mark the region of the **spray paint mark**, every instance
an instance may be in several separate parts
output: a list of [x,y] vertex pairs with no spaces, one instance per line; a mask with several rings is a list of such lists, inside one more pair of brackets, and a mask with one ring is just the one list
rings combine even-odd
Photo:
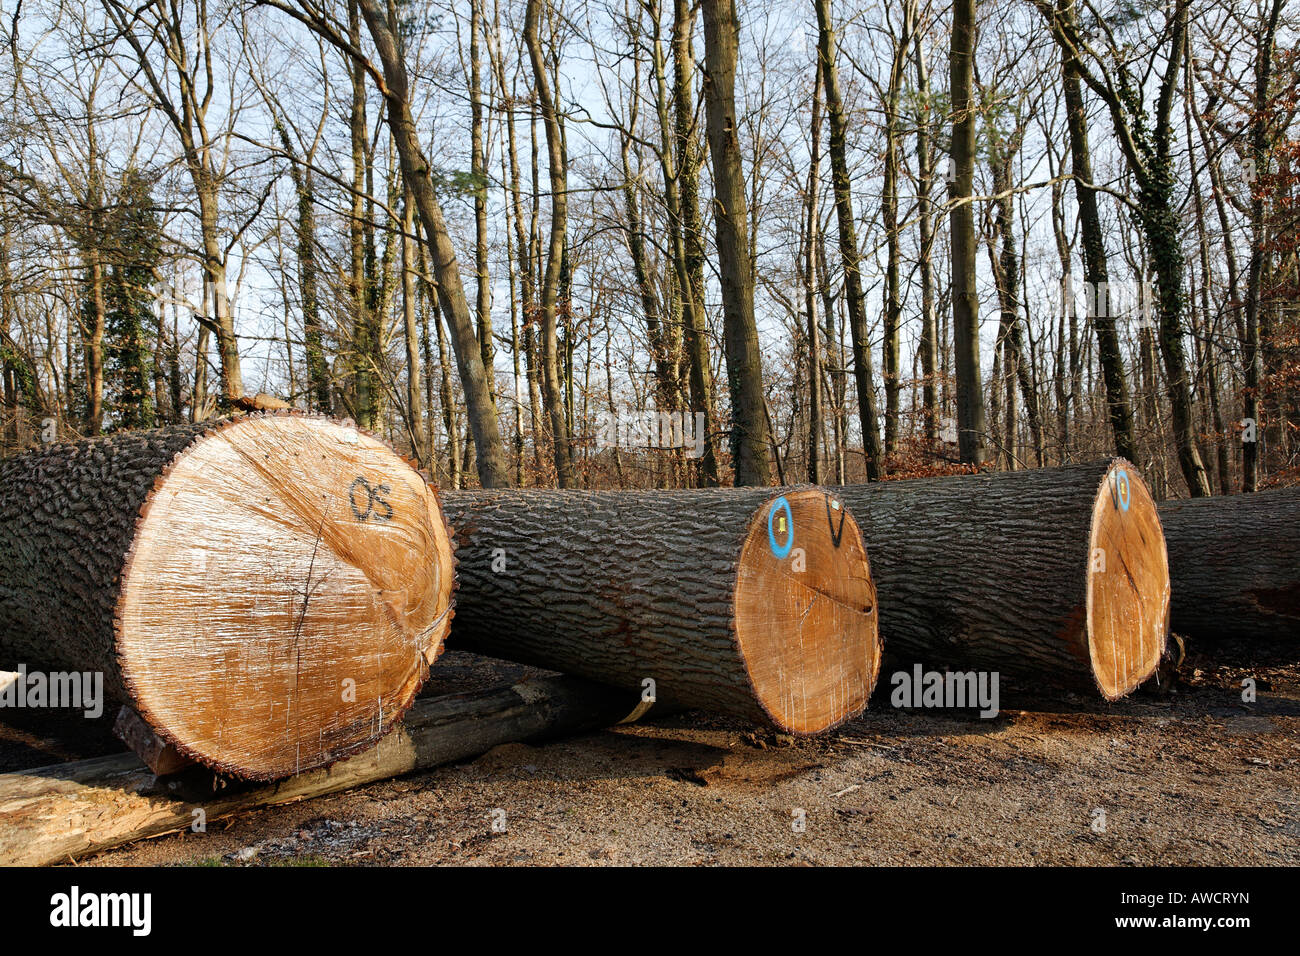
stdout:
[[[793,543],[793,517],[789,503],[785,497],[781,496],[774,503],[768,517],[767,527],[771,552],[779,560],[786,558],[792,549]],[[777,543],[777,534],[785,535],[785,544],[780,546]]]
[[[826,495],[825,500],[828,526],[834,547],[838,549],[841,544],[845,519],[846,511],[838,500]],[[839,516],[838,526],[835,522],[832,511],[839,511]]]
[[1129,477],[1125,469],[1118,469],[1113,473],[1112,490],[1112,500],[1115,508],[1124,512],[1128,512],[1131,502],[1131,489]]

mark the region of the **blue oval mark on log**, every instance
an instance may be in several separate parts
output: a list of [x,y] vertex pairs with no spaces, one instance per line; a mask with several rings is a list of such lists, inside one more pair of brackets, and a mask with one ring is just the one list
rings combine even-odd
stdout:
[[[789,504],[785,496],[780,496],[774,503],[768,517],[767,527],[770,547],[773,555],[779,560],[788,556],[793,547],[793,515]],[[787,531],[786,538],[784,545],[778,546],[774,529],[774,520],[779,511],[784,513],[784,519],[780,530]]]

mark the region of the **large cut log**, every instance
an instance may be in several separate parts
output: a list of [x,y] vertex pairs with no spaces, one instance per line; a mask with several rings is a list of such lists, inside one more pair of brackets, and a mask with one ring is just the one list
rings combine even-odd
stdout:
[[64,862],[141,839],[193,828],[198,820],[209,826],[224,817],[258,808],[312,798],[479,755],[500,744],[557,736],[616,724],[640,710],[635,696],[565,676],[531,680],[482,692],[428,698],[418,701],[398,728],[366,752],[278,783],[213,789],[211,772],[205,779],[196,767],[175,780],[160,780],[130,754],[108,756],[0,776],[0,865],[41,865]]
[[1172,626],[1175,633],[1202,640],[1230,637],[1272,641],[1300,642],[1300,488],[1285,488],[1249,494],[1164,502],[1158,509],[1168,545],[1172,586]]
[[1030,694],[1051,690],[1096,694],[1113,701],[1129,693],[1154,673],[1165,648],[1169,625],[1170,582],[1165,545],[1154,501],[1134,466],[1120,458],[1037,470],[847,486],[841,496],[872,542],[872,564],[881,604],[881,630],[892,659],[950,670],[986,670],[1000,674],[1001,689]]
[[435,495],[418,472],[381,442],[349,426],[303,415],[261,415],[62,444],[0,463],[0,668],[102,673],[106,692],[129,706],[158,741],[185,757],[241,778],[268,780],[318,767],[374,744],[411,705],[449,629],[454,571],[449,535]]
[[455,647],[571,673],[615,686],[652,691],[655,698],[680,707],[715,710],[765,722],[794,733],[817,733],[861,713],[875,683],[880,654],[871,571],[861,533],[835,497],[807,487],[776,496],[769,488],[631,492],[529,491],[450,492],[443,502],[456,533],[459,579]]

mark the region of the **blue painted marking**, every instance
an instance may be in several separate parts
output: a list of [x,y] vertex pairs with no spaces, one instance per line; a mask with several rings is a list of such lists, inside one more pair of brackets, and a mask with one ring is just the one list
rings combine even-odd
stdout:
[[[793,543],[793,518],[790,506],[786,498],[782,495],[774,502],[768,518],[767,527],[771,552],[779,560],[788,556],[792,549]],[[788,530],[785,544],[779,547],[777,543],[773,525],[775,516],[779,512],[784,512],[785,519],[782,523],[782,530]]]
[[1128,512],[1131,501],[1131,491],[1129,477],[1125,469],[1120,469],[1115,472],[1114,477],[1116,492],[1116,498],[1117,504],[1122,511]]

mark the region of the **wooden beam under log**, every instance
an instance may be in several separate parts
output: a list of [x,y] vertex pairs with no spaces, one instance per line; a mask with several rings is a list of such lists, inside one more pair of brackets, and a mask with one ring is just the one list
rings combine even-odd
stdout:
[[636,696],[566,676],[528,680],[486,691],[420,699],[401,724],[373,748],[332,765],[271,784],[230,783],[214,790],[215,775],[196,766],[177,778],[157,778],[130,753],[97,758],[0,776],[0,865],[46,865],[71,860],[145,838],[191,829],[200,812],[208,824],[237,813],[321,796],[475,756],[501,744],[553,737],[612,725],[645,713]]

